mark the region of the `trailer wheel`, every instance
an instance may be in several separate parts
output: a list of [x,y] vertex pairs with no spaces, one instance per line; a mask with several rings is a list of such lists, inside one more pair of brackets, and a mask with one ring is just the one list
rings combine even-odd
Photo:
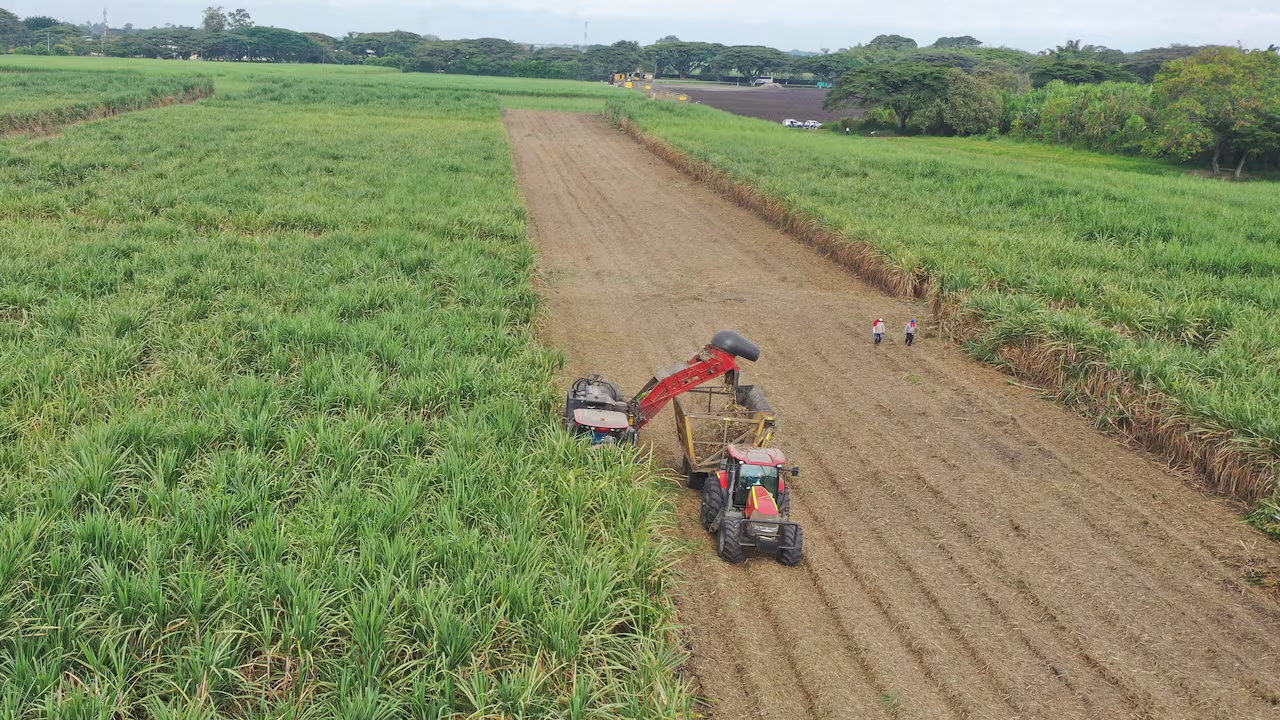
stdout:
[[700,520],[704,528],[710,531],[712,524],[723,508],[725,500],[723,491],[718,482],[703,483],[701,490]]
[[796,566],[803,560],[803,531],[800,525],[787,525],[783,526],[780,540],[782,545],[792,548],[778,551],[777,558],[780,563],[787,566]]
[[740,544],[743,526],[743,518],[733,515],[722,519],[720,526],[718,538],[718,555],[727,562],[737,564],[744,562],[746,558],[745,548]]
[[709,474],[693,470],[689,461],[686,457],[683,461],[683,471],[686,478],[687,487],[694,490],[701,490]]

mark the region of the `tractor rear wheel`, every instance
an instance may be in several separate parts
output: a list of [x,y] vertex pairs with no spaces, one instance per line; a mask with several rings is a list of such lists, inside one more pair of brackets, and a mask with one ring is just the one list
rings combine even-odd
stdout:
[[796,566],[803,560],[803,531],[801,525],[783,525],[780,540],[782,545],[791,548],[778,551],[777,558],[780,563],[787,566]]
[[617,383],[609,380],[602,380],[603,384],[609,388],[615,402],[626,402],[621,389]]
[[721,521],[718,538],[718,553],[721,558],[730,563],[737,564],[744,562],[746,558],[745,548],[740,544],[743,528],[743,519],[735,514],[724,517]]
[[700,520],[704,528],[709,531],[715,519],[720,513],[724,506],[725,499],[723,490],[718,482],[705,482],[701,487]]

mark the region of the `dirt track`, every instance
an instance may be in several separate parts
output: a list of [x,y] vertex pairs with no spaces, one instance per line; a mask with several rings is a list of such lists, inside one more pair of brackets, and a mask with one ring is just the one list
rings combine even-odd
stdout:
[[[681,609],[693,654],[690,670],[719,718],[1280,718],[1280,606],[1265,591],[1241,582],[1244,570],[1280,568],[1278,547],[1244,526],[1226,504],[1203,496],[1161,466],[1091,430],[1088,424],[926,333],[913,349],[904,347],[898,331],[913,314],[925,320],[926,308],[883,296],[749,214],[698,187],[593,116],[513,111],[507,118],[538,247],[549,314],[543,338],[568,353],[568,375],[603,371],[632,392],[656,370],[688,356],[721,328],[736,328],[763,347],[761,361],[745,369],[744,380],[761,384],[781,416],[779,444],[804,471],[793,492],[795,515],[805,525],[807,560],[789,569],[762,557],[731,567],[715,557],[712,541],[695,522],[696,496],[686,490],[680,508],[682,536],[700,545],[688,560]],[[668,409],[644,432],[659,461],[674,467],[678,461]],[[882,348],[870,343],[869,324],[881,314],[893,331]]]

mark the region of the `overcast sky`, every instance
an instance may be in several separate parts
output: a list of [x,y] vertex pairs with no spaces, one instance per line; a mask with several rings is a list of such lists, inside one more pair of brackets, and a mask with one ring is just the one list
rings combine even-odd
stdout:
[[[349,31],[405,30],[447,38],[496,37],[531,43],[581,43],[584,21],[590,21],[590,42],[603,44],[626,38],[648,44],[665,35],[728,44],[762,44],[786,50],[834,49],[864,42],[883,32],[905,35],[926,46],[940,36],[972,35],[992,46],[1003,45],[1036,51],[1073,39],[1131,51],[1170,44],[1242,43],[1249,48],[1280,44],[1280,0],[915,0],[907,2],[858,3],[847,0],[814,0],[786,3],[764,0],[643,0],[637,3],[614,0],[241,0],[226,8],[245,7],[257,23],[340,36]],[[21,16],[48,15],[79,23],[100,19],[105,1],[111,26],[199,25],[202,8],[217,0],[0,0],[0,5]]]

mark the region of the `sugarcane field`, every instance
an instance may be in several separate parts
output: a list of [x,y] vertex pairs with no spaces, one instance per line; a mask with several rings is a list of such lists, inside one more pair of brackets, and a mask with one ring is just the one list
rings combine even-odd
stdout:
[[[661,15],[581,22],[563,44],[441,39],[427,32],[302,33],[253,22],[248,13],[337,27],[340,6],[185,10],[200,26],[62,22],[86,11],[11,2],[0,13],[0,579],[0,718],[17,720],[418,719],[1226,719],[1280,717],[1280,56],[1244,41],[1123,51],[1074,41],[1036,54],[965,36],[923,45],[897,34],[822,52],[680,41],[592,43],[583,33],[637,32]],[[362,5],[374,25],[388,3]],[[478,9],[439,24],[463,28]]]

